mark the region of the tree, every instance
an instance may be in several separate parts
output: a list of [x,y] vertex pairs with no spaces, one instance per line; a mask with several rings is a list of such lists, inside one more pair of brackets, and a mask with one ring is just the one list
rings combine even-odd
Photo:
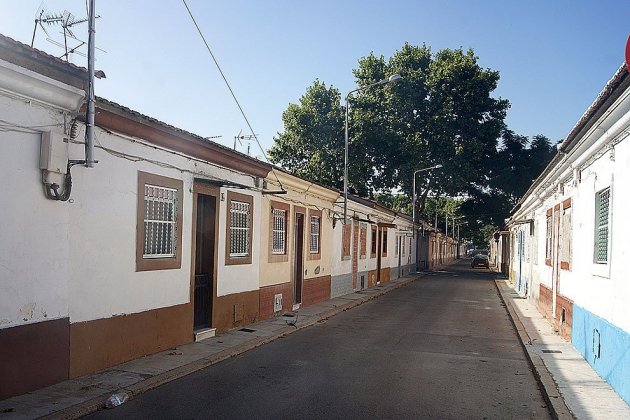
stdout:
[[274,138],[275,143],[269,151],[269,156],[272,162],[276,163],[297,175],[315,182],[337,188],[342,188],[343,178],[343,166],[344,146],[344,111],[340,104],[340,92],[332,86],[328,87],[322,82],[316,80],[299,100],[299,104],[290,104],[282,115],[285,131]]
[[502,133],[496,155],[487,174],[488,179],[485,185],[472,185],[466,194],[466,199],[462,205],[461,210],[466,216],[468,223],[465,232],[466,236],[473,237],[480,241],[479,233],[485,225],[503,226],[511,211],[530,186],[532,182],[543,170],[556,152],[549,139],[542,135],[536,135],[531,140],[525,136],[519,135],[510,130],[505,129]]
[[[350,101],[349,186],[358,194],[373,197],[375,193],[401,189],[411,197],[412,171],[439,163],[445,166],[439,171],[426,172],[418,179],[418,211],[422,210],[429,191],[437,195],[456,196],[465,192],[471,183],[485,184],[488,162],[495,156],[497,140],[504,125],[503,121],[509,104],[506,100],[490,97],[499,80],[498,72],[481,68],[472,50],[442,50],[433,55],[427,45],[415,46],[406,43],[388,59],[371,54],[360,59],[354,72],[357,86],[364,87],[399,72],[403,78],[398,82],[359,91]],[[301,99],[299,105],[291,104],[283,114],[284,132],[274,138],[275,143],[269,153],[272,161],[301,176],[335,187],[342,186],[343,160],[343,111],[338,90],[316,81]]]
[[[373,181],[370,185],[377,189],[401,188],[411,196],[412,176],[414,170],[432,166],[438,163],[443,165],[442,169],[424,173],[417,180],[418,209],[421,213],[429,191],[438,196],[457,196],[465,193],[471,184],[485,185],[490,162],[496,155],[497,140],[504,127],[504,120],[509,103],[505,100],[491,97],[491,93],[496,89],[499,78],[498,72],[481,68],[472,50],[442,50],[433,56],[428,46],[405,45],[386,62],[384,58],[371,54],[359,61],[359,68],[354,71],[358,86],[364,86],[394,73],[401,73],[402,79],[397,84],[380,89],[363,90],[353,103],[352,122],[352,149],[364,151],[374,164]],[[364,180],[351,178],[351,182],[366,184]]]

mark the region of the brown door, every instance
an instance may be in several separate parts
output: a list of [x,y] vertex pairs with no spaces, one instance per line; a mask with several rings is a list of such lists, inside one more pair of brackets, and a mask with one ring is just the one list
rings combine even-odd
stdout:
[[302,299],[303,268],[304,240],[304,214],[300,213],[295,213],[295,246],[294,277],[294,304],[300,304]]
[[194,291],[194,330],[211,327],[212,323],[212,303],[214,291],[215,243],[216,197],[211,195],[197,194],[196,203],[195,260]]

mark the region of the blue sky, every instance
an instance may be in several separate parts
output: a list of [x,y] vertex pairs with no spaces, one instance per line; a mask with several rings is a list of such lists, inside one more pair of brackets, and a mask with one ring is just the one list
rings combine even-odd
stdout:
[[[222,1],[188,0],[189,5],[264,147],[270,147],[277,132],[283,130],[281,115],[289,103],[295,103],[315,78],[339,88],[343,95],[354,87],[352,72],[359,58],[372,52],[388,57],[406,42],[417,45],[425,43],[435,51],[444,48],[474,48],[482,66],[500,71],[501,79],[495,95],[509,99],[512,105],[507,120],[509,127],[519,133],[530,136],[541,133],[555,141],[563,139],[624,60],[624,46],[630,30],[630,0],[570,1],[483,1],[341,1],[238,0]],[[148,115],[203,136],[223,136],[215,141],[231,146],[235,135],[247,127],[180,0],[97,0],[97,45],[107,52],[97,52],[97,68],[105,71],[107,78],[96,83],[96,94]],[[0,33],[30,45],[35,15],[42,0],[0,0]],[[84,0],[48,0],[45,7],[54,12],[69,11],[78,16],[86,15]],[[59,57],[63,51],[46,41],[44,33],[39,30],[34,46]],[[78,25],[76,32],[79,38],[87,39],[87,25]],[[60,39],[59,28],[48,30],[54,38]],[[76,56],[73,61],[83,66],[85,58]],[[252,156],[261,152],[252,145]]]

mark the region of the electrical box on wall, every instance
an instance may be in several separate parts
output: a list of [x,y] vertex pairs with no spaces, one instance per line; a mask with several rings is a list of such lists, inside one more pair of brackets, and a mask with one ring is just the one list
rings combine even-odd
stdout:
[[40,169],[47,171],[50,173],[63,174],[67,174],[68,154],[68,143],[63,134],[50,131],[43,133],[40,150]]
[[282,309],[282,294],[276,294],[274,297],[274,312],[280,312]]

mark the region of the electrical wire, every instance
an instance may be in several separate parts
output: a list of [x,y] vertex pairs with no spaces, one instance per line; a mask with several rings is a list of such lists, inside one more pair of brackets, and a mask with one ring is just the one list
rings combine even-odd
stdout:
[[[234,92],[225,75],[213,53],[189,7],[186,0],[182,0],[183,3],[200,36],[213,60],[229,91],[237,105],[243,117],[262,153],[266,161],[269,163],[269,160],[256,135],[243,109]],[[284,190],[283,186],[273,168],[271,170],[273,173],[280,186],[281,190]]]

